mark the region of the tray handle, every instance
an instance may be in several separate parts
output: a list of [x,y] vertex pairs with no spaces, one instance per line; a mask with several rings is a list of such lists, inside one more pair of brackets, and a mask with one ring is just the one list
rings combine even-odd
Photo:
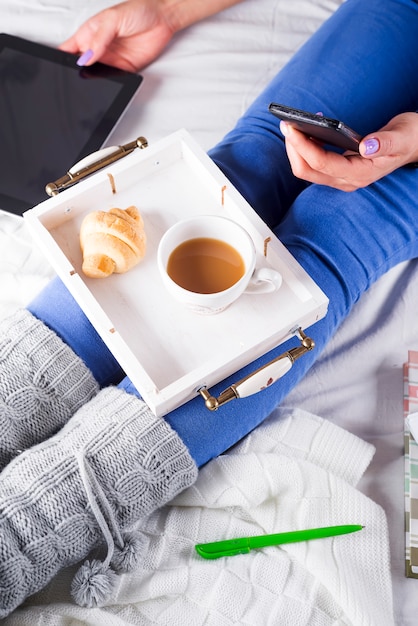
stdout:
[[142,149],[148,147],[148,142],[146,138],[141,136],[135,140],[123,145],[117,146],[112,146],[95,152],[89,155],[74,165],[65,175],[53,182],[48,183],[45,188],[46,193],[51,197],[57,195],[62,190],[78,182],[89,175],[131,153],[137,148]]
[[287,351],[224,390],[217,398],[211,395],[207,388],[204,385],[197,390],[203,398],[206,406],[210,411],[214,411],[226,403],[234,399],[243,398],[263,390],[275,382],[289,371],[295,361],[307,352],[312,350],[315,346],[314,341],[305,334],[299,326],[292,331],[300,338],[301,345]]

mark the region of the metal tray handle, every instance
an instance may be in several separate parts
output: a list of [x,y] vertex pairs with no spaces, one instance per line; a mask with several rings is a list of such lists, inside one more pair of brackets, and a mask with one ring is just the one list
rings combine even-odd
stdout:
[[48,183],[45,188],[46,193],[51,197],[57,195],[62,190],[78,182],[89,175],[107,166],[132,152],[137,148],[142,149],[148,147],[148,142],[146,138],[141,136],[135,140],[124,145],[105,148],[89,155],[74,165],[65,175],[53,182]]
[[315,345],[314,341],[305,334],[300,327],[294,331],[301,341],[301,345],[291,349],[283,353],[265,365],[259,368],[252,373],[240,380],[221,392],[218,398],[213,397],[204,385],[197,390],[203,398],[206,406],[210,411],[214,411],[231,400],[241,398],[247,397],[261,391],[275,382],[289,371],[295,361],[307,352],[312,350]]

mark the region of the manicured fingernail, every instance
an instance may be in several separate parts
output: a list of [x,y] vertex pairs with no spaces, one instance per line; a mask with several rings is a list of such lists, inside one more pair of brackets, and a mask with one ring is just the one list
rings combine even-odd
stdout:
[[367,155],[374,154],[379,150],[380,146],[380,144],[378,140],[374,138],[372,138],[364,141],[365,150],[365,154]]
[[94,53],[93,50],[89,49],[83,53],[79,58],[77,61],[77,65],[79,66],[83,66],[87,64],[91,59],[92,58]]
[[289,128],[285,121],[281,121],[280,124],[280,129],[283,135],[286,136],[289,134]]

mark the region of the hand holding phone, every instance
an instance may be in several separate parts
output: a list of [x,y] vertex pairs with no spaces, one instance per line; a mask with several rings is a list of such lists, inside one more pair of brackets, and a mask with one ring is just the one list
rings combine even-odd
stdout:
[[272,102],[269,106],[269,111],[282,120],[290,124],[308,136],[316,139],[325,144],[356,152],[359,152],[359,146],[362,136],[338,120],[311,113]]

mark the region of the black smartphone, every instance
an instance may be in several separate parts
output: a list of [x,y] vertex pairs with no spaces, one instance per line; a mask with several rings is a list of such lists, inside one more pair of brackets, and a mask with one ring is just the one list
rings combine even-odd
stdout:
[[282,120],[287,122],[308,136],[316,139],[325,144],[356,152],[360,151],[358,146],[363,137],[339,120],[312,113],[275,103],[269,104],[269,111]]

